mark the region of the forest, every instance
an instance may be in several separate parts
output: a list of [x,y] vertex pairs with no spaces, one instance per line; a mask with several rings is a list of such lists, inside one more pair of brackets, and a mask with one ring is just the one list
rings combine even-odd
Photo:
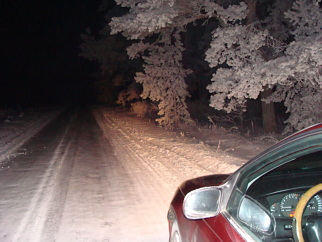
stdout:
[[100,29],[89,29],[82,35],[81,56],[98,64],[95,87],[99,102],[109,105],[117,105],[125,109],[132,109],[137,115],[152,118],[160,125],[168,129],[178,128],[182,125],[212,125],[227,127],[238,127],[243,133],[247,130],[265,133],[289,133],[322,121],[322,91],[322,5],[320,0],[292,0],[288,1],[264,0],[115,0],[115,2],[103,1],[98,11],[105,13]]

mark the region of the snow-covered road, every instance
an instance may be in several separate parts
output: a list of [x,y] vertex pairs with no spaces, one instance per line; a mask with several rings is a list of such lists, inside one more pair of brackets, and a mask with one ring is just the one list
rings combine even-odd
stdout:
[[0,208],[0,241],[148,241],[168,241],[168,233],[166,217],[168,207],[176,188],[182,181],[192,177],[214,173],[231,172],[238,168],[243,161],[211,149],[202,143],[194,143],[182,136],[178,136],[173,132],[169,132],[141,120],[121,115],[112,110],[98,108],[91,111],[87,109],[69,109],[63,112],[49,124],[20,148],[25,153],[10,160],[10,168],[0,170],[0,187],[1,191]]

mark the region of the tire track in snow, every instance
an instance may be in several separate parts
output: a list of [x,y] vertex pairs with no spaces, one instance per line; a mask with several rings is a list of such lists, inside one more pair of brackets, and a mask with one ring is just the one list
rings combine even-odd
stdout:
[[55,150],[52,158],[46,171],[37,188],[36,192],[33,197],[27,211],[24,215],[20,222],[18,227],[12,240],[15,241],[42,241],[41,237],[43,232],[45,223],[48,218],[48,214],[56,186],[56,180],[59,174],[66,155],[71,145],[73,139],[69,138],[69,142],[66,148],[66,138],[67,134],[70,130],[72,121],[76,116],[72,116],[67,127],[66,128],[62,137]]
[[[141,164],[145,166],[146,169],[150,171],[149,175],[153,174],[154,179],[157,179],[160,184],[167,187],[168,192],[173,192],[173,186],[169,185],[172,184],[164,181],[169,180],[173,182],[173,183],[178,182],[177,177],[173,173],[169,172],[167,168],[158,169],[150,163],[145,159],[133,148],[131,146],[132,141],[134,141],[137,139],[134,137],[130,137],[130,135],[122,130],[117,124],[108,117],[108,115],[105,115],[99,111],[95,110],[93,113],[101,128],[107,136],[113,137],[111,140],[112,144],[114,141],[114,149],[118,150],[122,147],[127,149],[127,151],[118,152],[120,156],[127,154],[132,156],[133,160],[139,160]],[[154,161],[160,167],[165,165],[159,162]],[[113,130],[113,132],[110,131]]]
[[[131,185],[131,192],[135,194],[133,202],[132,202],[126,206],[132,206],[131,211],[127,211],[131,214],[136,214],[135,219],[137,223],[127,229],[127,235],[121,234],[122,228],[117,236],[112,236],[112,241],[135,241],[140,242],[145,241],[149,242],[153,241],[157,242],[162,241],[166,241],[168,236],[168,230],[166,216],[169,204],[172,198],[173,190],[159,173],[153,168],[139,155],[130,147],[128,138],[125,133],[122,133],[122,130],[112,128],[113,123],[105,118],[101,113],[96,113],[94,110],[94,115],[101,128],[112,145],[116,156],[119,160],[118,166],[121,166],[125,171]],[[132,236],[130,240],[129,234],[138,234],[134,231],[141,231],[139,233],[140,237]]]
[[[95,115],[101,119],[102,126],[104,126],[104,122],[124,138],[129,149],[136,155],[141,158],[143,162],[159,176],[160,181],[164,183],[167,182],[170,190],[174,191],[181,182],[196,176],[208,175],[215,172],[227,172],[227,170],[233,171],[237,169],[237,166],[229,163],[227,158],[222,158],[222,155],[212,151],[208,150],[200,144],[191,144],[182,142],[182,141],[170,138],[174,133],[160,139],[144,135],[144,127],[141,131],[138,123],[133,124],[129,123],[132,119],[128,122],[117,116],[110,109],[107,113],[104,109],[100,108],[93,111]],[[150,134],[151,130],[147,130],[148,134]],[[190,152],[197,150],[199,152]]]

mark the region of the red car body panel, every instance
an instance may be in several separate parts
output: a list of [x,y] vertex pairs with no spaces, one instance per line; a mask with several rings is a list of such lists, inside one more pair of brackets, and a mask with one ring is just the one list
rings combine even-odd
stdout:
[[[231,175],[227,174],[221,174],[219,175],[213,175],[192,179],[185,182],[180,186],[176,193],[172,202],[172,207],[175,211],[176,215],[176,219],[178,222],[182,241],[244,241],[240,235],[236,231],[222,214],[209,219],[201,220],[191,220],[187,219],[183,213],[182,207],[184,198],[186,194],[193,190],[203,187],[212,186],[219,186]],[[170,223],[170,232],[172,228]],[[215,231],[211,228],[216,228],[216,231]]]
[[[243,242],[245,241],[241,236],[230,223],[222,214],[220,214],[216,216],[215,217],[203,220],[197,220],[196,223],[196,228],[195,235],[198,238],[194,241],[214,241],[237,242]],[[215,228],[215,230],[213,229],[211,228]]]
[[293,134],[287,137],[286,139],[282,140],[283,141],[284,141],[297,136],[303,133],[305,133],[313,130],[320,129],[322,128],[322,123],[318,123],[320,124],[313,125],[308,127]]
[[[195,241],[222,241],[233,242],[245,241],[245,239],[240,235],[236,229],[227,219],[222,212],[215,216],[210,218],[195,220],[187,219],[183,213],[183,202],[186,195],[193,190],[204,187],[217,186],[223,185],[229,178],[232,174],[220,174],[216,175],[213,175],[196,178],[183,182],[176,192],[172,201],[169,213],[172,214],[168,216],[169,224],[169,230],[171,234],[173,223],[177,220],[177,225],[182,242]],[[286,143],[315,130],[322,129],[322,123],[309,127],[294,134],[282,140],[277,144],[266,151],[268,153]],[[257,156],[249,162],[257,161]],[[242,166],[239,170],[243,170]],[[258,157],[261,157],[261,153]]]
[[224,181],[231,175],[229,174],[218,174],[216,175],[212,175],[200,177],[185,181],[179,188],[181,192],[185,195],[191,191],[202,187],[213,186],[218,186],[224,183]]

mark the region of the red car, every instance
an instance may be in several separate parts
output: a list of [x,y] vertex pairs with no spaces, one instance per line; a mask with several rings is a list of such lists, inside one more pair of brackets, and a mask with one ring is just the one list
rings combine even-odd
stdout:
[[171,203],[167,218],[169,223],[170,241],[233,241],[322,241],[322,124],[317,124],[299,132],[285,139],[251,160],[232,174],[226,174],[214,175],[192,179],[185,182],[179,187]]

